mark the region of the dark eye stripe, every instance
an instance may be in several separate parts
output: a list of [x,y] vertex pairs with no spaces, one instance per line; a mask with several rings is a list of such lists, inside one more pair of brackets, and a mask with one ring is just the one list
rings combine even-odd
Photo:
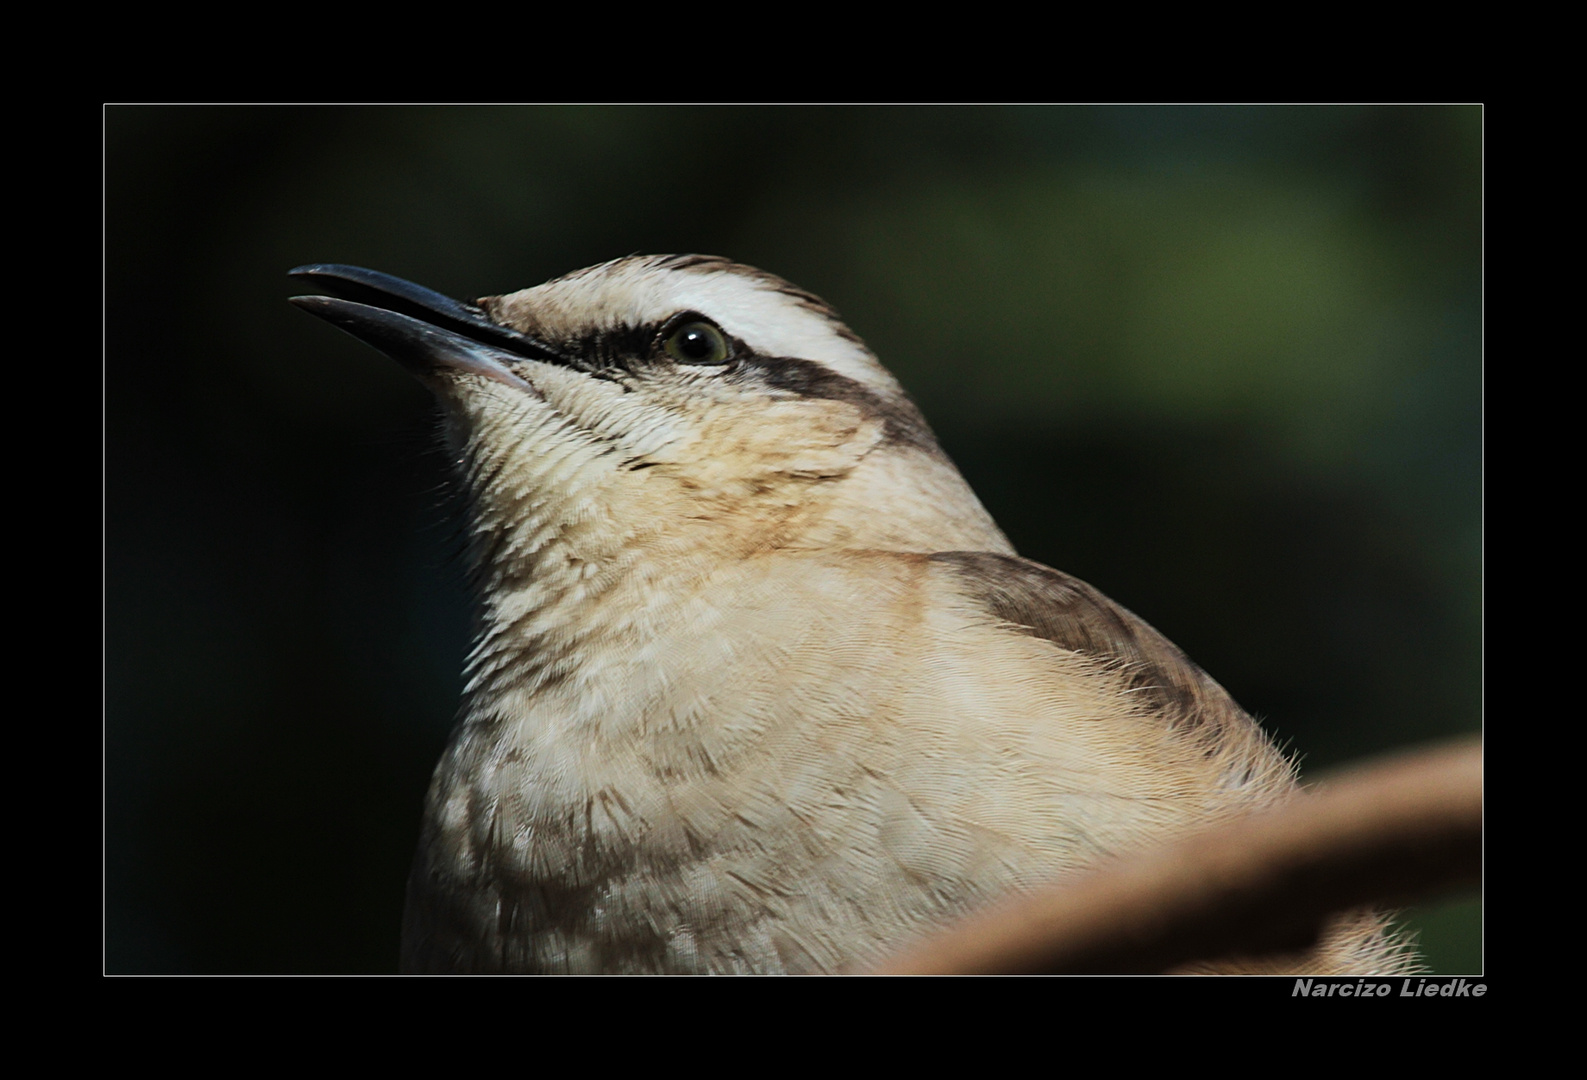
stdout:
[[865,415],[883,421],[887,442],[906,445],[935,457],[944,457],[933,433],[915,403],[905,395],[887,398],[858,381],[832,371],[818,362],[790,357],[769,357],[753,354],[741,358],[745,374],[764,386],[803,397],[842,401],[855,406]]
[[[887,442],[908,446],[935,457],[944,457],[934,435],[914,403],[906,396],[888,397],[817,362],[798,358],[764,356],[723,332],[715,323],[696,311],[685,311],[650,327],[625,327],[562,343],[567,353],[584,361],[574,364],[596,375],[616,369],[632,373],[638,360],[662,357],[697,369],[720,365],[732,380],[808,398],[844,401],[883,422]],[[678,357],[671,350],[681,333],[700,327],[720,336],[728,355],[717,361]]]

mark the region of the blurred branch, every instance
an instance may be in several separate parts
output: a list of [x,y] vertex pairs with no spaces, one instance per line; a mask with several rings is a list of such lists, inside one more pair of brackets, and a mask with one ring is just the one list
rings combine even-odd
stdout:
[[1315,943],[1326,920],[1342,911],[1371,904],[1402,904],[1478,882],[1481,874],[1482,768],[1480,743],[1463,742],[1359,768],[1306,791],[1279,808],[1233,821],[1168,848],[1111,865],[1065,887],[1047,890],[982,914],[899,955],[879,969],[884,974],[910,974],[1163,972],[1192,962],[1297,951]]

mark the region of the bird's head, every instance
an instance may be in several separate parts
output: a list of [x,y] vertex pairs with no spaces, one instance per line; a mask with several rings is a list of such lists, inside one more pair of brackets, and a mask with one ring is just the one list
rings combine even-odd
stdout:
[[477,531],[493,538],[485,547],[521,562],[551,549],[591,566],[664,550],[685,559],[745,556],[759,551],[805,547],[879,548],[889,550],[1006,549],[1006,543],[942,452],[918,410],[889,372],[823,301],[775,276],[712,256],[635,256],[582,270],[531,288],[466,304],[389,276],[352,267],[312,264],[291,273],[336,297],[297,297],[293,302],[389,354],[431,387],[443,403],[450,445],[469,488]]

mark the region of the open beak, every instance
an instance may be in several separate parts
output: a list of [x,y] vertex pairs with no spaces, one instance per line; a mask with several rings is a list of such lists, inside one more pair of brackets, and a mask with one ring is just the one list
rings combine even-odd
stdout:
[[289,302],[327,321],[396,360],[424,382],[432,385],[460,372],[477,374],[533,393],[535,389],[512,369],[525,359],[566,365],[567,361],[543,343],[491,320],[480,307],[463,303],[404,280],[364,268],[331,264],[310,264],[290,270],[289,275],[333,296],[309,295],[292,297]]

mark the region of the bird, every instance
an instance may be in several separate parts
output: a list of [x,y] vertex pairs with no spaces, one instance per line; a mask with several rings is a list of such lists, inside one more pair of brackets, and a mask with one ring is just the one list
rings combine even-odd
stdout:
[[[862,970],[967,913],[1290,798],[1297,788],[1295,765],[1225,690],[1149,624],[1081,580],[1019,556],[947,455],[903,386],[825,301],[773,274],[712,255],[631,255],[518,291],[465,303],[381,272],[335,264],[302,265],[290,275],[317,291],[291,302],[392,357],[433,391],[465,506],[468,566],[478,610],[458,720],[427,794],[402,925],[401,969],[414,973],[818,973]],[[1298,973],[1391,973],[1406,969],[1406,950],[1378,914],[1346,918],[1293,967]]]

